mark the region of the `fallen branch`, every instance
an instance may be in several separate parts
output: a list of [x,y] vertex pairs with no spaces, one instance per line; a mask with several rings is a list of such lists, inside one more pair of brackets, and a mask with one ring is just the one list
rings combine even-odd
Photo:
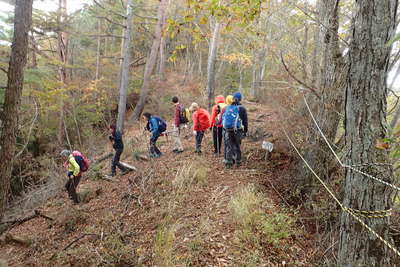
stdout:
[[[64,251],[71,247],[74,244],[87,236],[100,236],[97,234],[90,233],[86,233],[84,234],[83,234],[69,243],[69,244],[62,249],[62,251]],[[59,253],[57,252],[55,252],[49,259],[49,260],[53,260],[56,255]]]
[[94,161],[93,164],[98,164],[107,159],[111,158],[113,155],[113,153],[111,152],[107,154]]
[[14,242],[15,243],[24,246],[28,247],[32,244],[32,240],[27,239],[23,239],[9,233],[5,235],[5,242],[8,243]]

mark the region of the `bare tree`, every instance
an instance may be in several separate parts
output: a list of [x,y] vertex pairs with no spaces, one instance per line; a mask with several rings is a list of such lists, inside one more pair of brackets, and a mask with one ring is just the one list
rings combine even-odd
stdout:
[[[58,19],[59,30],[58,35],[58,53],[60,62],[58,69],[59,78],[62,86],[65,86],[67,79],[67,74],[66,67],[68,60],[68,50],[69,36],[67,32],[63,30],[66,26],[67,14],[67,0],[59,0]],[[66,128],[64,124],[64,105],[63,100],[64,99],[60,98],[60,112],[59,121],[58,136],[58,140],[59,144],[63,144],[63,142],[65,135],[65,130]]]
[[143,111],[147,98],[149,90],[150,83],[150,79],[156,64],[157,55],[159,50],[161,39],[164,14],[166,12],[166,8],[168,0],[161,0],[159,5],[157,17],[158,20],[156,25],[154,38],[149,57],[146,62],[145,71],[139,100],[134,110],[132,117],[135,120],[139,120],[140,116]]
[[121,53],[120,76],[119,101],[118,109],[117,128],[120,132],[123,132],[125,116],[127,96],[129,77],[129,73],[130,55],[131,51],[130,47],[131,43],[132,27],[132,21],[133,13],[132,0],[128,0],[126,5],[127,11],[125,22],[125,27],[123,33],[123,37]]
[[7,75],[8,79],[2,117],[2,128],[0,138],[0,155],[2,160],[0,162],[0,177],[1,181],[0,194],[0,218],[2,217],[9,193],[14,154],[16,147],[16,138],[18,127],[19,109],[23,86],[24,74],[24,68],[27,62],[28,46],[29,33],[32,22],[32,0],[16,0],[15,8],[14,27],[14,37],[11,52],[11,56]]
[[222,26],[220,22],[216,21],[214,28],[213,34],[210,42],[208,58],[207,67],[207,86],[206,90],[208,98],[208,107],[211,108],[213,104],[215,91],[215,67],[218,48],[219,39],[221,27]]
[[[353,166],[364,166],[358,168],[389,183],[393,182],[393,172],[388,160],[388,151],[376,148],[376,143],[387,136],[387,126],[386,115],[388,90],[386,84],[391,48],[387,44],[395,32],[395,25],[398,0],[370,0],[368,1],[356,1],[356,11],[353,23],[352,39],[349,52],[350,59],[349,76],[347,80],[345,104],[346,116],[345,120],[346,144],[351,148],[347,164]],[[341,217],[339,255],[339,266],[392,266],[387,247],[380,243],[377,237],[367,231],[361,230],[360,225],[347,212],[343,212]],[[344,194],[343,205],[353,209],[367,211],[386,210],[392,208],[392,189],[382,184],[378,183],[351,169],[347,169],[344,187]],[[389,217],[372,219],[361,219],[384,238],[389,240]]]

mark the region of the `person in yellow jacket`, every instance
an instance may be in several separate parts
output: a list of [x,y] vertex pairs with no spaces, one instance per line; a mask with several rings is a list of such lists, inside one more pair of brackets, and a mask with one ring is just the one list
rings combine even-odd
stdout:
[[65,185],[65,189],[68,191],[69,197],[73,200],[74,204],[78,204],[80,202],[76,190],[80,181],[82,175],[79,164],[78,163],[72,153],[68,150],[64,150],[60,153],[61,157],[62,155],[66,160],[64,164],[64,167],[66,167],[68,172],[67,171],[68,180],[66,184]]

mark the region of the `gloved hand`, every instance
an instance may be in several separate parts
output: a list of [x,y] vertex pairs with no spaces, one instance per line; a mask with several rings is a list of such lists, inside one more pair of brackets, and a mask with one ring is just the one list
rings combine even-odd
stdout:
[[73,174],[69,174],[68,176],[71,180],[72,178],[73,180],[74,176]]
[[109,140],[112,141],[113,141],[113,139],[112,135],[109,135]]
[[193,135],[196,136],[197,132],[198,131],[193,131]]

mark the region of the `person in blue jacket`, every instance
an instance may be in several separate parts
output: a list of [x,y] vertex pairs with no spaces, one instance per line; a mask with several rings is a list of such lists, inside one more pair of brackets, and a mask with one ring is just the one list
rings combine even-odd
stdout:
[[157,140],[161,134],[165,131],[166,131],[166,122],[161,118],[157,116],[155,116],[147,112],[146,111],[143,115],[144,119],[148,121],[147,122],[146,129],[152,134],[150,140],[150,157],[155,158],[159,158],[162,154],[161,152],[156,145]]

